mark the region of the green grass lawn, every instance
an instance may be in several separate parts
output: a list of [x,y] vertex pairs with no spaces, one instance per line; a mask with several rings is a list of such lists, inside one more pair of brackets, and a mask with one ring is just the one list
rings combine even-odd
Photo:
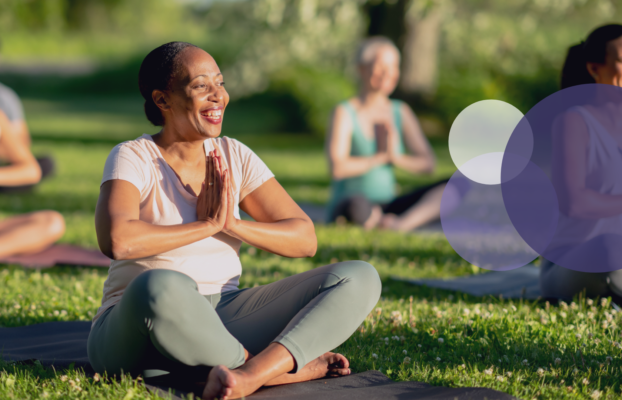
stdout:
[[[241,254],[244,271],[240,283],[244,287],[267,283],[338,260],[362,259],[374,264],[383,279],[383,295],[377,307],[352,337],[337,350],[349,358],[355,373],[376,368],[395,380],[416,380],[444,386],[484,386],[503,391],[524,399],[617,399],[621,397],[622,364],[621,359],[620,315],[606,302],[577,299],[569,305],[551,306],[541,303],[475,297],[410,285],[390,280],[389,275],[416,277],[449,277],[481,272],[457,256],[443,236],[405,235],[388,232],[365,232],[358,228],[338,226],[317,226],[319,249],[314,257],[306,259],[286,259],[244,245]],[[38,99],[26,99],[25,106],[35,143],[35,152],[53,154],[58,162],[58,174],[42,183],[32,195],[0,195],[0,210],[4,216],[38,209],[51,208],[61,211],[67,220],[67,233],[61,241],[96,248],[93,216],[103,164],[109,151],[118,142],[156,131],[143,120],[139,98],[67,99],[56,102]],[[107,271],[101,269],[57,267],[39,272],[12,266],[0,266],[0,326],[11,327],[51,321],[90,320],[99,306]],[[252,134],[250,122],[225,122],[225,133],[238,138],[256,151],[297,201],[323,203],[328,197],[328,177],[320,140],[303,134]],[[112,398],[127,399],[158,398],[145,390],[138,381],[125,377],[121,380],[95,379],[75,370],[59,371],[37,365],[10,364],[0,361],[0,398]],[[399,183],[404,188],[450,175],[453,169],[446,146],[434,142],[439,158],[439,170],[434,176],[416,179],[399,174]],[[228,118],[246,118],[244,113],[236,115],[231,109]],[[261,121],[261,113],[254,116]]]

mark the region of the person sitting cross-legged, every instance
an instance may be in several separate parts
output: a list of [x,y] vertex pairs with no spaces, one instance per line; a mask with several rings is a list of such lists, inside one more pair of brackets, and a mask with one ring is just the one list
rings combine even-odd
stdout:
[[[173,42],[158,47],[146,56],[139,71],[139,85],[148,119],[162,131],[117,145],[107,159],[96,212],[96,230],[101,251],[113,259],[105,286],[102,304],[94,319],[88,342],[89,361],[97,372],[111,375],[123,372],[151,377],[164,374],[174,380],[194,379],[205,382],[203,398],[241,399],[265,385],[278,385],[350,373],[348,360],[342,355],[329,352],[352,336],[378,301],[382,289],[376,268],[363,261],[348,261],[327,265],[265,285],[246,289],[238,289],[242,268],[238,254],[242,242],[284,257],[310,257],[316,252],[317,244],[313,223],[281,186],[261,159],[241,142],[220,136],[223,118],[229,99],[218,65],[207,52],[189,43]],[[240,208],[250,215],[255,221],[240,220]]]
[[[64,219],[60,213],[50,210],[43,210],[10,217],[0,221],[0,257],[37,253],[47,248],[63,236],[65,229]],[[0,148],[6,156],[8,165],[0,166],[0,186],[11,187],[35,184],[41,179],[41,170],[37,161],[14,128],[7,116],[0,110]]]
[[[24,108],[20,99],[16,92],[4,84],[0,83],[0,111],[8,118],[11,131],[15,142],[19,142],[25,148],[30,149],[31,143],[31,138],[24,114]],[[18,185],[5,185],[0,182],[0,193],[24,193],[31,192],[39,181],[48,177],[54,173],[56,168],[54,159],[49,155],[40,155],[36,160],[41,171],[41,179],[34,183],[30,183]],[[0,166],[10,162],[11,156],[8,149],[0,146]]]
[[360,81],[360,90],[357,96],[341,103],[335,108],[329,126],[326,142],[326,150],[332,178],[331,193],[327,214],[328,222],[337,221],[342,218],[369,229],[377,227],[405,232],[413,230],[439,218],[441,198],[445,189],[452,190],[451,196],[460,196],[460,191],[452,186],[447,186],[447,179],[416,188],[410,192],[397,196],[393,166],[413,174],[431,174],[435,167],[435,156],[422,131],[416,116],[406,103],[387,97],[395,90],[400,74],[399,66],[400,54],[397,48],[389,39],[382,37],[371,37],[361,43],[357,56],[357,63]]

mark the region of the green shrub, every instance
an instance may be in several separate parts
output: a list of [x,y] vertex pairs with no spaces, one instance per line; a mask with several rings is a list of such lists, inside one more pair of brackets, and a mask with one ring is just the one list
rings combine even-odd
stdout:
[[297,104],[300,111],[305,130],[321,137],[325,135],[326,129],[332,109],[340,102],[356,94],[356,87],[354,83],[346,78],[343,74],[327,70],[322,70],[304,66],[291,66],[280,70],[272,76],[269,91],[274,93],[291,97],[292,101]]

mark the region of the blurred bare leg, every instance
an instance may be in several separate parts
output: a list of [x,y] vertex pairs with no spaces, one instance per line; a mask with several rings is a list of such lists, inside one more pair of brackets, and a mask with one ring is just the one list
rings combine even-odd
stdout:
[[64,220],[61,214],[55,211],[51,211],[45,210],[8,218],[0,222],[0,257],[4,257],[12,255],[36,253],[45,249],[62,237],[65,230]]
[[429,191],[413,206],[403,214],[399,216],[392,214],[388,214],[384,215],[380,223],[380,227],[403,232],[407,232],[422,226],[440,217],[440,209],[441,199],[446,185],[439,185]]
[[365,222],[363,226],[364,230],[369,230],[375,228],[382,220],[383,215],[381,206],[375,205],[374,205],[372,209],[371,215],[369,217]]

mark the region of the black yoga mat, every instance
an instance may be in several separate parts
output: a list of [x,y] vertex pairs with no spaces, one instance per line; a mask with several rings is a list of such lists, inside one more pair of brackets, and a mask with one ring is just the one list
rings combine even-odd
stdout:
[[[438,387],[419,382],[394,382],[378,371],[369,371],[341,378],[325,379],[308,382],[261,389],[249,398],[281,400],[291,399],[302,400],[341,400],[350,399],[373,400],[404,400],[408,399],[421,400],[511,400],[516,398],[501,392],[484,388],[454,388]],[[86,343],[91,324],[89,320],[74,322],[53,322],[15,328],[0,328],[0,352],[5,361],[39,360],[43,365],[54,365],[57,369],[66,367],[73,363],[76,368],[82,367],[87,373],[92,372],[86,352]],[[166,398],[178,399],[193,390],[182,384],[181,386],[165,381],[159,384],[154,382],[145,386]]]

